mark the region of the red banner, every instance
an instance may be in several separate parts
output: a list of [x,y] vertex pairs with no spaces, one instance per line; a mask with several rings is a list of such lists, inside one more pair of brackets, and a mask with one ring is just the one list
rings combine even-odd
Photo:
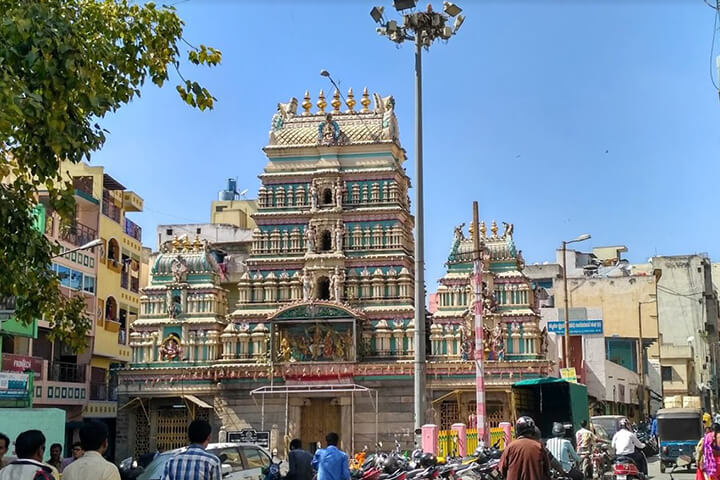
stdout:
[[2,371],[13,372],[23,372],[29,369],[35,372],[35,377],[39,377],[41,374],[43,362],[43,358],[3,353],[2,356]]

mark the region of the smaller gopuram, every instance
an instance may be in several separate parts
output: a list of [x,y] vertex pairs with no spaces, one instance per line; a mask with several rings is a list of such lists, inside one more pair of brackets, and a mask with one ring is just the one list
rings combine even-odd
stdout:
[[[499,232],[498,224],[492,220],[489,233],[484,222],[480,222],[479,233],[483,263],[483,302],[485,378],[487,390],[487,413],[491,425],[510,417],[509,407],[512,403],[510,388],[515,381],[547,375],[551,364],[546,360],[547,332],[539,329],[540,316],[537,301],[529,279],[523,274],[524,262],[521,251],[517,250],[513,238],[513,224],[503,222],[503,233]],[[461,361],[463,374],[470,375],[474,370],[474,318],[472,310],[475,301],[472,281],[473,265],[473,249],[472,232],[466,238],[462,224],[455,228],[451,249],[446,263],[447,272],[439,281],[437,292],[437,309],[433,314],[430,330],[431,358],[448,362]],[[450,421],[472,421],[475,408],[475,397],[473,376],[464,381],[459,379],[451,382],[433,382],[436,389],[442,383],[455,388],[450,396],[435,398],[436,422],[446,427]]]

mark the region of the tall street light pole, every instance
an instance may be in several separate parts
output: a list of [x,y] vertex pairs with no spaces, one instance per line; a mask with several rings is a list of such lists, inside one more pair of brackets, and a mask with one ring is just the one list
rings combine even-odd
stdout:
[[562,242],[563,268],[564,296],[565,312],[563,352],[563,364],[564,368],[570,368],[570,359],[571,349],[569,340],[570,338],[569,302],[568,294],[567,271],[567,245],[573,243],[584,241],[591,238],[591,234],[583,234],[572,240]]
[[[376,31],[398,44],[407,40],[415,42],[415,210],[415,254],[414,337],[414,425],[416,430],[421,428],[425,421],[425,394],[426,372],[424,257],[424,214],[423,189],[422,98],[422,47],[427,49],[438,39],[447,40],[458,31],[465,17],[459,13],[463,10],[453,3],[446,1],[442,5],[447,15],[434,11],[429,4],[426,11],[414,11],[410,13],[402,13],[415,8],[416,0],[394,0],[394,6],[397,11],[403,14],[402,23],[384,18],[384,7],[376,6],[371,10],[370,15],[379,26]],[[450,16],[455,18],[453,27],[446,26]]]
[[651,300],[649,301],[642,301],[638,302],[638,331],[639,353],[638,371],[639,375],[639,387],[638,391],[639,409],[639,416],[641,420],[643,419],[647,400],[646,401],[645,362],[645,358],[644,351],[645,353],[642,325],[642,304],[651,304],[656,302],[656,300]]

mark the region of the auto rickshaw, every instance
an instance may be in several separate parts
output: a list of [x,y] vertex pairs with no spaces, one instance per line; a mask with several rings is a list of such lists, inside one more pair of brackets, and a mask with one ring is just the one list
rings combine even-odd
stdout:
[[675,466],[679,456],[686,456],[694,459],[695,448],[698,442],[703,437],[702,413],[699,409],[679,408],[658,409],[657,417],[660,458],[660,469],[663,474],[667,466]]

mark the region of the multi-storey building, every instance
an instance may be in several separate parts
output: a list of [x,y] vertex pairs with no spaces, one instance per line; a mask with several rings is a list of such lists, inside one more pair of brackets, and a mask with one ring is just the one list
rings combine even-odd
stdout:
[[[270,432],[271,446],[283,448],[282,438],[300,437],[312,450],[328,431],[338,431],[344,449],[355,450],[379,440],[396,439],[407,446],[413,442],[413,261],[414,245],[408,193],[409,180],[402,166],[406,158],[399,140],[393,98],[374,95],[375,106],[364,90],[358,111],[351,91],[344,111],[337,91],[331,100],[332,112],[326,112],[327,102],[321,92],[315,113],[307,93],[298,112],[297,99],[280,106],[273,117],[269,143],[264,149],[269,160],[261,176],[250,256],[246,262],[247,269],[235,286],[223,284],[214,246],[188,235],[165,244],[152,267],[151,281],[143,293],[141,311],[131,334],[132,362],[121,374],[121,423],[128,436],[117,441],[131,448],[120,455],[182,445],[186,441],[184,428],[191,417],[209,418],[222,440],[234,430],[252,429]],[[501,337],[510,336],[521,353],[491,374],[507,386],[513,379],[542,375],[547,366],[542,357],[530,292],[512,291],[518,298]],[[437,401],[461,389],[474,391],[474,362],[463,356],[455,339],[457,325],[441,328],[452,336],[428,361],[428,396]],[[498,275],[513,276],[512,266],[517,264],[517,254],[500,245],[489,249],[497,254]],[[435,402],[428,402],[427,420],[433,419]],[[237,302],[226,304],[232,288],[237,290]],[[438,333],[436,323],[427,337],[428,345]],[[519,324],[528,328],[517,344]],[[458,259],[458,275],[469,278]]]

